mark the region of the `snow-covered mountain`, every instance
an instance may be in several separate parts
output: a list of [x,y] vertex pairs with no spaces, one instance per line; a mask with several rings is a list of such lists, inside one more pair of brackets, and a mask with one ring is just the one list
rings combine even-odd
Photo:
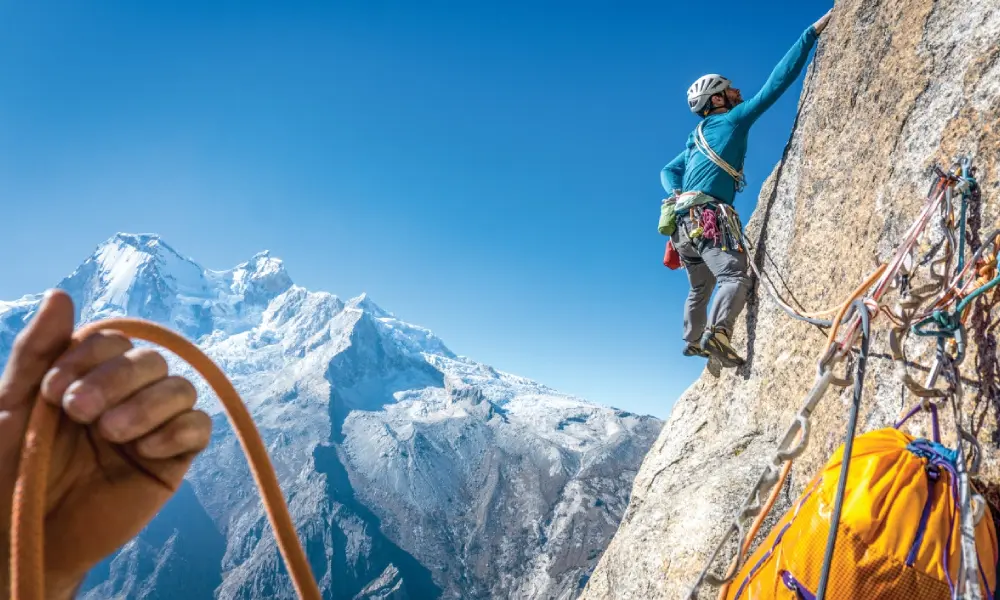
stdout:
[[[267,444],[309,558],[326,598],[364,599],[495,598],[575,598],[620,522],[637,468],[663,425],[659,420],[592,404],[454,354],[431,331],[399,320],[363,295],[346,302],[328,293],[308,291],[293,284],[281,261],[264,252],[229,271],[209,271],[177,253],[156,235],[117,234],[58,285],[72,295],[82,322],[119,315],[137,316],[168,325],[192,339],[226,371],[250,408]],[[202,406],[215,416],[215,432],[210,448],[197,460],[184,487],[144,531],[88,576],[82,598],[294,598],[244,456],[214,395],[186,365],[173,361],[172,367],[198,383]],[[0,303],[0,360],[6,361],[13,338],[38,306],[41,296]]]

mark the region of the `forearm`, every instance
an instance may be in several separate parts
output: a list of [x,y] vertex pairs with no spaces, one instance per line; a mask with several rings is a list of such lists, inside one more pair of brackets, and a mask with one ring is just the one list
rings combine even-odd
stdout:
[[788,51],[772,72],[763,90],[766,97],[772,100],[776,100],[778,96],[789,88],[801,73],[809,57],[809,53],[814,45],[817,38],[815,26],[810,26],[800,36],[796,42]]
[[675,191],[683,188],[683,177],[685,169],[685,162],[686,153],[682,152],[669,163],[661,170],[661,184],[669,195]]
[[775,67],[762,89],[742,107],[742,111],[738,113],[741,117],[752,120],[758,117],[778,100],[783,93],[788,90],[799,76],[807,63],[809,54],[818,38],[814,24],[802,33],[794,44]]
[[665,167],[661,172],[661,184],[666,192],[673,195],[674,191],[682,188],[682,180],[677,175],[677,174],[669,170]]

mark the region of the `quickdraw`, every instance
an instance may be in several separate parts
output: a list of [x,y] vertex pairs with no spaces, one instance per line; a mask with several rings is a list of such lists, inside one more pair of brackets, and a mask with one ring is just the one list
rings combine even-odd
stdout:
[[[995,277],[996,244],[1000,237],[1000,230],[993,232],[967,264],[964,257],[969,198],[978,191],[971,159],[966,157],[961,160],[951,173],[944,174],[938,169],[939,176],[948,176],[950,203],[952,190],[961,194],[961,216],[956,230],[953,217],[945,222],[946,251],[956,247],[953,239],[958,238],[958,254],[954,277],[936,277],[931,268],[931,278],[946,282],[928,314],[911,325],[914,309],[925,298],[911,299],[905,311],[897,304],[898,312],[908,317],[890,335],[890,343],[899,374],[910,391],[921,398],[921,407],[937,411],[931,397],[950,404],[958,437],[954,474],[956,479],[959,499],[961,563],[958,585],[952,585],[949,569],[945,568],[953,598],[979,600],[984,596],[979,584],[979,566],[975,538],[975,525],[981,519],[985,500],[972,492],[969,477],[978,473],[982,450],[976,437],[963,427],[963,387],[959,368],[965,357],[967,336],[964,322],[967,308],[974,299],[1000,283],[1000,278]],[[937,337],[936,359],[926,386],[917,385],[901,365],[902,347],[901,339],[907,329],[920,337]],[[973,265],[979,277],[970,281],[978,287],[963,297],[959,290],[964,290],[963,282]],[[943,373],[949,386],[943,390],[934,387],[937,377]],[[994,280],[983,281],[985,275],[994,275]],[[953,310],[945,309],[949,304],[957,304]],[[946,265],[952,261],[949,251]],[[966,445],[970,456],[966,457]]]

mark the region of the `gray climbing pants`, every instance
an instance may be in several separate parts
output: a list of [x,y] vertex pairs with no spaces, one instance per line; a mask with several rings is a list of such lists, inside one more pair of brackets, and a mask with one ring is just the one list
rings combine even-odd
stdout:
[[[735,321],[744,308],[751,281],[747,273],[748,265],[747,251],[740,252],[730,248],[724,251],[720,245],[700,237],[692,241],[687,234],[698,226],[693,224],[688,213],[677,214],[677,227],[671,237],[689,276],[690,290],[685,306],[684,319],[684,340],[690,343],[698,343],[707,326],[724,330],[731,338]],[[719,289],[709,316],[708,305],[717,284]]]

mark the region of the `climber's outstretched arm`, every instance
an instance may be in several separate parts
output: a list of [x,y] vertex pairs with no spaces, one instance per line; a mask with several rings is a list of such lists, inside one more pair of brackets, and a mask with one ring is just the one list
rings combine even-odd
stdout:
[[750,99],[733,108],[729,113],[729,118],[735,122],[748,125],[756,121],[765,111],[771,107],[799,76],[807,61],[809,53],[815,44],[817,37],[825,28],[830,18],[831,12],[827,14],[804,32],[777,65],[760,91]]

